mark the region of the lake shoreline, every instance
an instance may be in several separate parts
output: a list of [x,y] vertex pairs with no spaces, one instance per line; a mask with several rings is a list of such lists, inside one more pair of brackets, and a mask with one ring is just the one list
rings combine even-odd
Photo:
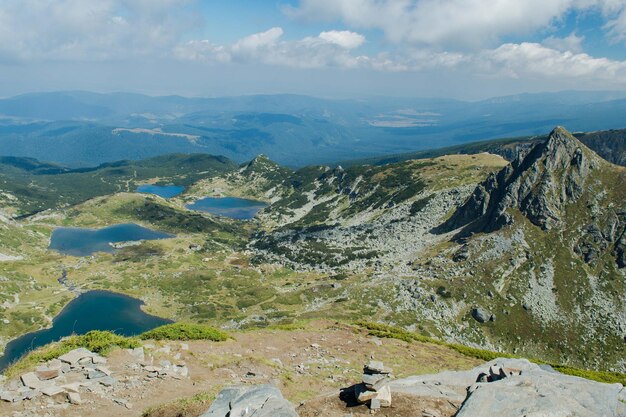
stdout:
[[[31,351],[39,348],[48,344],[57,342],[65,337],[75,334],[83,334],[91,330],[107,330],[119,334],[127,336],[137,335],[146,331],[164,324],[173,323],[174,321],[168,318],[158,316],[145,311],[146,304],[144,300],[135,296],[122,292],[94,288],[85,290],[79,293],[74,292],[67,289],[68,293],[76,295],[67,302],[47,326],[33,330],[18,336],[7,341],[3,347],[0,356],[0,375],[12,364],[22,358]],[[136,311],[131,312],[139,315],[134,317],[136,322],[143,322],[143,326],[136,323],[126,322],[126,326],[134,326],[142,331],[126,330],[126,327],[119,327],[116,329],[104,329],[98,324],[91,325],[92,329],[83,329],[83,322],[79,326],[77,331],[57,336],[51,336],[56,340],[50,340],[37,346],[33,346],[33,342],[40,336],[46,339],[46,332],[52,331],[56,325],[63,326],[63,323],[59,324],[59,321],[63,321],[66,315],[73,313],[67,309],[81,298],[79,297],[92,297],[101,296],[123,300],[129,304],[125,307],[135,307]],[[9,352],[11,359],[5,359],[8,350],[9,350],[22,339],[26,340],[31,338],[33,338],[30,344],[32,348],[19,350],[19,355]],[[86,315],[87,319],[99,318],[97,316],[92,316]],[[77,318],[72,326],[76,326],[78,320]],[[117,332],[120,328],[125,330]],[[149,325],[144,322],[149,320]],[[112,323],[116,323],[115,319]]]

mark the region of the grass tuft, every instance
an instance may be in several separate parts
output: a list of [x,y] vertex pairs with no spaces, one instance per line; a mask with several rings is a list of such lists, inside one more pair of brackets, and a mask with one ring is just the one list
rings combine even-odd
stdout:
[[223,341],[227,340],[229,336],[228,334],[218,329],[206,325],[187,323],[174,323],[158,327],[142,334],[140,338],[144,340],[200,340]]

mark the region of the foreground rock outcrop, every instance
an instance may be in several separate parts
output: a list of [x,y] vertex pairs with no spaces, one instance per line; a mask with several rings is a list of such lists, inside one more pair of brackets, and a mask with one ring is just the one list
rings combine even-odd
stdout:
[[201,417],[298,417],[293,406],[283,397],[279,389],[271,385],[264,384],[250,387],[240,386],[227,388],[221,391],[210,407]]
[[[548,366],[540,366],[523,359],[497,359],[467,371],[446,371],[435,374],[414,376],[391,381],[387,385],[395,398],[392,408],[378,410],[381,414],[390,417],[420,416],[425,417],[586,417],[626,417],[626,391],[621,384],[606,384],[558,373]],[[338,395],[344,402],[338,400],[335,393],[335,398],[323,397],[311,400],[297,409],[301,417],[340,417],[366,415],[377,411],[364,406],[358,407],[346,401],[346,396]]]
[[490,416],[513,417],[525,416],[584,417],[626,417],[626,392],[622,384],[605,384],[559,373],[548,367],[543,368],[524,359],[497,359],[468,371],[456,372],[443,372],[439,374],[412,377],[394,381],[390,385],[393,391],[420,397],[425,396],[445,399],[455,403],[463,401],[455,417],[477,417]]

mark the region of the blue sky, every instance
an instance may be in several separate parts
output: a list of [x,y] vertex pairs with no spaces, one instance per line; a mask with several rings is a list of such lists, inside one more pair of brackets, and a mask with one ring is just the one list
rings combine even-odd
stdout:
[[219,0],[4,0],[0,2],[0,95],[6,96],[25,92],[76,89],[209,96],[266,93],[298,93],[329,97],[349,97],[373,95],[449,97],[467,99],[530,92],[574,89],[599,90],[626,90],[626,0]]

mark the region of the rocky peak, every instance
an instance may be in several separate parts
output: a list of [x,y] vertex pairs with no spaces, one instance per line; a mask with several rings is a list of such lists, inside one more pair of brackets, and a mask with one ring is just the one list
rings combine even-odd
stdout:
[[270,159],[270,158],[263,154],[260,154],[253,159],[249,162],[243,165],[240,170],[242,173],[250,175],[251,174],[265,174],[273,172],[287,172],[289,171]]
[[454,214],[440,229],[447,232],[467,225],[467,232],[487,232],[496,230],[512,221],[510,209],[517,209],[534,224],[546,230],[557,226],[561,223],[562,211],[566,205],[579,199],[583,193],[586,181],[590,173],[604,163],[601,159],[562,127],[556,127],[550,134],[546,141],[538,144],[528,151],[521,154],[510,164],[497,173],[490,175],[483,183],[479,184],[466,203],[458,209]]

